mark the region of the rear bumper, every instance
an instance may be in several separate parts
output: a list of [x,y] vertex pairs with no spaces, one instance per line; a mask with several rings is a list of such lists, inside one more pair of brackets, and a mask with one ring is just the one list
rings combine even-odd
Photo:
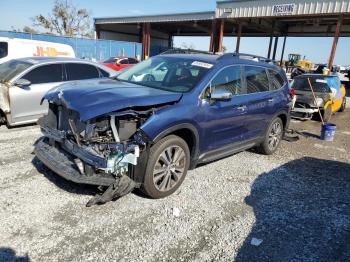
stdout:
[[292,114],[293,112],[302,113],[314,113],[318,111],[318,109],[316,108],[295,108],[292,110]]
[[115,182],[115,178],[111,175],[102,173],[90,175],[89,176],[81,173],[79,169],[76,165],[74,161],[72,156],[61,149],[53,146],[48,143],[48,139],[42,138],[37,143],[34,150],[35,154],[41,162],[50,169],[60,176],[70,181],[81,184],[86,184],[102,186],[108,186]]

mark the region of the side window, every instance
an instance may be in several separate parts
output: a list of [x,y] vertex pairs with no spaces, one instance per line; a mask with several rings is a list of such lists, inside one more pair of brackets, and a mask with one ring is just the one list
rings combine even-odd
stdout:
[[284,83],[284,80],[280,74],[276,71],[270,69],[268,70],[270,81],[270,89],[273,90],[277,90],[283,87]]
[[129,63],[128,59],[123,59],[118,61],[120,62],[118,63],[123,64],[128,64]]
[[130,64],[137,64],[137,63],[136,59],[132,58],[128,58],[129,65]]
[[95,66],[87,64],[67,63],[66,66],[67,78],[68,76],[68,81],[77,80],[90,79],[95,78],[99,78],[99,72]]
[[49,65],[44,65],[36,68],[29,72],[21,78],[23,78],[28,80],[33,84],[40,84],[57,82],[61,82],[62,80],[62,65],[60,64],[53,64]]
[[261,67],[249,66],[245,66],[245,74],[247,86],[247,93],[254,93],[268,91],[269,89],[269,82],[267,74],[265,68]]
[[100,69],[99,69],[102,76],[105,77],[109,77],[110,75],[107,71]]
[[6,42],[0,42],[0,58],[3,58],[7,56],[8,54],[8,43]]
[[[237,95],[244,94],[243,87],[241,79],[241,67],[239,66],[231,66],[226,68],[219,72],[217,76],[211,81],[211,90],[220,89],[224,89],[230,92],[234,95]],[[206,94],[207,97],[210,94]]]

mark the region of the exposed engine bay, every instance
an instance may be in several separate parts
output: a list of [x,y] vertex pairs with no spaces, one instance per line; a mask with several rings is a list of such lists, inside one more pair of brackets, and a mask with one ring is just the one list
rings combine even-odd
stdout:
[[[140,187],[140,181],[133,181],[133,175],[134,169],[138,164],[141,152],[145,150],[147,146],[147,137],[141,132],[140,128],[154,112],[155,108],[147,108],[129,109],[103,116],[84,122],[80,121],[79,114],[72,110],[68,109],[64,106],[51,103],[49,105],[49,113],[38,121],[42,130],[50,145],[58,149],[61,149],[70,154],[70,158],[73,159],[76,169],[79,170],[81,179],[86,179],[81,183],[94,184],[98,185],[98,182],[94,183],[90,182],[92,178],[100,177],[113,178],[113,183],[106,182],[102,185],[109,186],[105,193],[109,196],[96,196],[94,200],[89,201],[88,206],[109,201],[116,197],[121,196],[121,193],[117,190],[122,188],[123,194],[127,194],[135,187]],[[41,152],[36,152],[38,156]]]

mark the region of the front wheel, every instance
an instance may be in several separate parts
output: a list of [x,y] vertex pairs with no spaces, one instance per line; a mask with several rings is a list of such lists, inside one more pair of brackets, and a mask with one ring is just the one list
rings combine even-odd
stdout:
[[179,188],[186,176],[190,163],[190,152],[187,143],[180,137],[174,135],[170,135],[157,142],[151,149],[149,159],[145,173],[144,182],[141,189],[146,195],[154,199],[161,198],[168,196],[175,192]]
[[269,127],[265,136],[265,139],[262,144],[258,147],[258,151],[263,154],[268,155],[270,155],[274,153],[278,148],[282,139],[283,135],[283,129],[284,129],[282,120],[279,118],[275,118],[271,123]]

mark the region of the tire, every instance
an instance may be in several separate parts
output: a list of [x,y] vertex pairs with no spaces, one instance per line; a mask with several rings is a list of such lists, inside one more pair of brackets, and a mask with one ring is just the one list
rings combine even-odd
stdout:
[[184,180],[190,165],[190,152],[187,143],[180,137],[173,135],[169,135],[159,141],[151,147],[150,154],[147,165],[144,178],[144,182],[141,187],[141,189],[148,197],[155,199],[167,197],[176,191],[180,186]]
[[279,117],[274,119],[273,120],[267,130],[264,141],[258,146],[257,151],[261,153],[266,155],[270,155],[274,153],[278,148],[283,137],[284,131],[283,123],[281,119]]
[[327,106],[327,107],[323,112],[323,120],[324,122],[328,122],[331,118],[332,114],[332,108],[331,106]]
[[337,111],[341,112],[344,112],[346,108],[346,97],[344,97],[342,103],[342,104],[339,110]]

